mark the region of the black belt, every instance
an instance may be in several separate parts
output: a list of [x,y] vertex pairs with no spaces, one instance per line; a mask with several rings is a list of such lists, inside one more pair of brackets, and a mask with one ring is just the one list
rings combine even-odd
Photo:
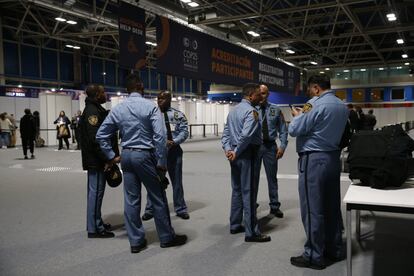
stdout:
[[267,140],[263,140],[263,144],[266,145],[275,145],[276,143],[276,141]]
[[308,155],[314,153],[319,152],[321,151],[304,151],[306,152],[301,152],[297,154],[301,157],[305,155]]
[[151,148],[138,148],[124,147],[123,150],[139,151],[153,151],[153,149]]

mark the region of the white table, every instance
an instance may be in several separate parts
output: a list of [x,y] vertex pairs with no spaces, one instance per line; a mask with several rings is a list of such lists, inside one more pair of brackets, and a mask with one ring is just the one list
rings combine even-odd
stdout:
[[347,258],[347,275],[352,276],[352,253],[351,214],[352,210],[356,210],[356,233],[359,240],[360,234],[360,210],[376,211],[398,213],[403,213],[414,214],[414,183],[410,180],[405,183],[402,187],[396,188],[390,188],[386,190],[373,189],[369,187],[355,184],[350,185],[343,201],[346,205],[346,214]]

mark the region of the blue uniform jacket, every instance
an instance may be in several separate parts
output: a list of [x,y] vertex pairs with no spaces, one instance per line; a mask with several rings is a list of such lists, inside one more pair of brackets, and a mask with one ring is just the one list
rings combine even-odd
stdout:
[[261,145],[261,130],[259,122],[258,114],[255,108],[251,104],[249,100],[243,99],[229,114],[227,118],[227,122],[224,128],[222,139],[222,143],[224,151],[235,151],[237,157],[247,148],[249,144]]
[[187,139],[189,135],[188,126],[188,122],[186,116],[180,111],[174,108],[170,107],[167,111],[167,113],[170,125],[174,143],[178,145],[182,143]]
[[[280,108],[276,104],[267,103],[266,108],[266,112],[265,110],[268,125],[269,137],[270,141],[275,141],[279,134],[279,138],[281,143],[279,147],[283,149],[287,148],[288,140],[288,133],[287,126],[285,121],[284,116]],[[259,114],[260,122],[263,122],[262,111],[262,107],[258,105],[257,110]]]
[[161,113],[155,103],[142,97],[139,93],[133,92],[127,99],[113,108],[102,124],[97,133],[96,138],[99,143],[102,150],[109,160],[116,156],[111,147],[111,138],[118,129],[122,138],[121,147],[126,148],[155,149],[155,151],[159,166],[166,166],[166,157],[167,153],[166,140],[166,129],[164,120]]
[[296,144],[297,152],[299,153],[311,151],[335,151],[340,149],[339,145],[348,117],[348,110],[344,103],[340,99],[336,97],[333,91],[327,91],[320,96],[312,98],[305,106],[304,112],[298,116],[294,117],[288,128],[290,136],[297,137]]

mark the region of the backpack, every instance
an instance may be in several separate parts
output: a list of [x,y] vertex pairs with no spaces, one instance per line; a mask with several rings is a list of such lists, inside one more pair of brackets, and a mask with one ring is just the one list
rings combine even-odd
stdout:
[[406,134],[400,125],[391,125],[380,130],[370,131],[360,131],[352,135],[349,147],[349,153],[347,161],[349,164],[349,179],[360,179],[362,184],[374,188],[382,189],[388,187],[399,187],[408,179],[408,166],[414,150],[414,140]]

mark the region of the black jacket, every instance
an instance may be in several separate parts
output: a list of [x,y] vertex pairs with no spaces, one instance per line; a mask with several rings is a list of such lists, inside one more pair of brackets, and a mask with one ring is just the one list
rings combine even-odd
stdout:
[[20,128],[21,138],[24,139],[29,139],[34,140],[36,135],[36,122],[34,117],[30,114],[27,114],[23,116],[20,121]]
[[[101,150],[99,145],[96,140],[96,134],[101,124],[102,124],[108,113],[100,104],[89,98],[86,98],[85,103],[86,105],[82,115],[79,122],[80,137],[81,141],[82,164],[84,170],[93,169],[103,169],[105,164],[108,160]],[[116,136],[113,141],[113,148],[116,154],[119,155]]]

